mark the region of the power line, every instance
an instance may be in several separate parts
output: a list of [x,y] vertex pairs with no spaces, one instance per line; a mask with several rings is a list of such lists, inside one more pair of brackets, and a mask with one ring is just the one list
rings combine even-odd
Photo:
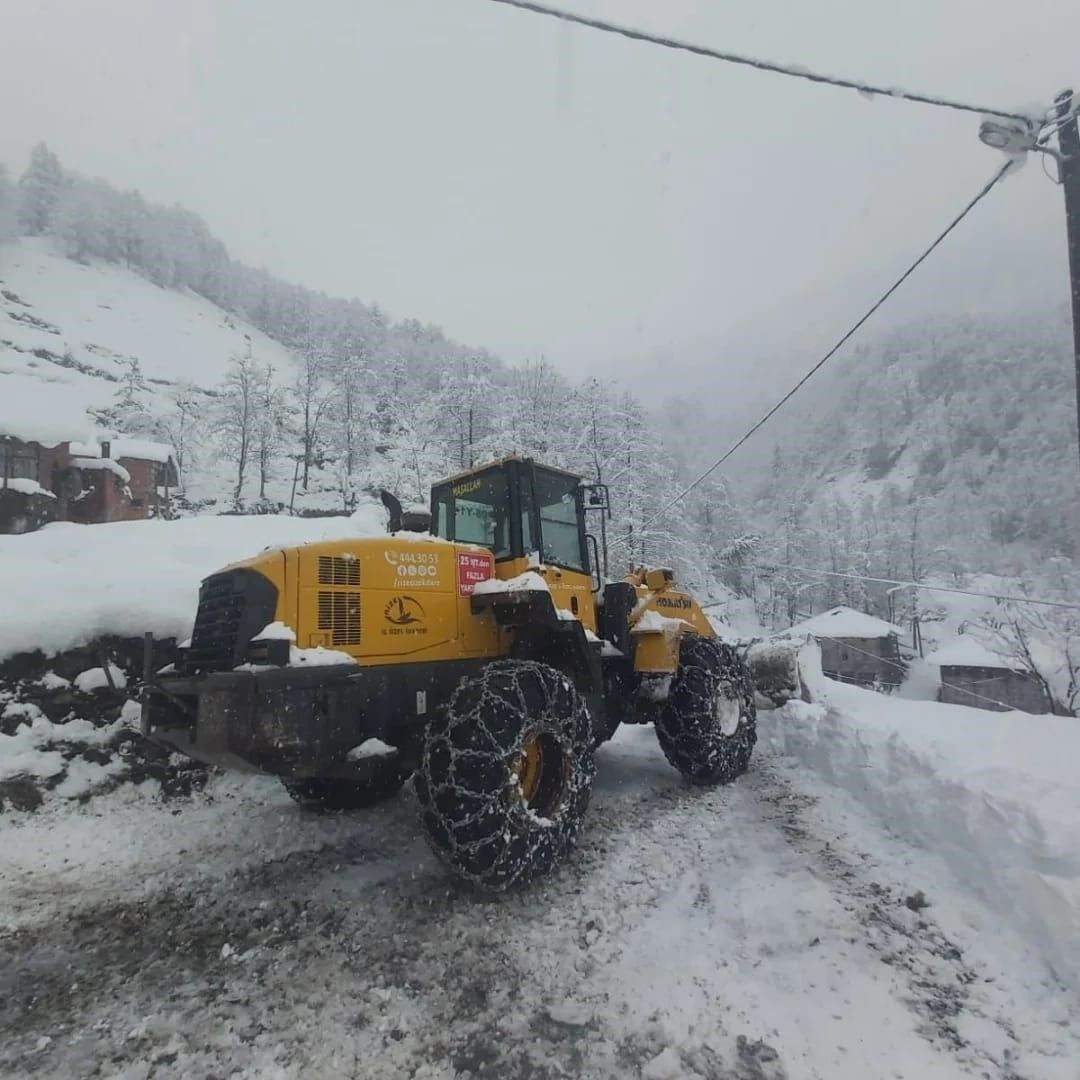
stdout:
[[907,581],[810,568],[778,563],[763,563],[757,565],[757,569],[784,569],[812,575],[870,582],[918,589],[977,597],[999,601],[1006,601],[1073,610],[1080,610],[1080,604],[997,593],[989,593],[952,587],[938,586],[920,582]]
[[[791,399],[855,334],[948,236],[974,208],[1004,177],[1014,166],[1012,159],[1006,162],[933,241],[860,318],[813,367],[759,420],[730,447],[721,457],[682,490],[656,513],[645,521],[641,528],[645,529],[665,514],[725,462]],[[495,0],[495,2],[515,2],[515,0]]]
[[1030,122],[1033,117],[1018,112],[988,108],[933,95],[904,90],[898,87],[886,87],[812,71],[802,66],[784,64],[720,50],[668,37],[655,35],[632,27],[578,14],[528,0],[490,0],[497,3],[631,39],[743,66],[786,76],[857,91],[865,95],[881,96],[983,115],[987,114]]

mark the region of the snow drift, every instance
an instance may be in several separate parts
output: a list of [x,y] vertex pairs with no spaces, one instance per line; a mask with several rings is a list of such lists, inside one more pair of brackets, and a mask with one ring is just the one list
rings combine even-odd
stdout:
[[52,524],[33,534],[0,536],[0,660],[17,653],[39,649],[48,655],[87,643],[102,635],[136,636],[150,630],[160,637],[189,637],[196,609],[200,579],[230,563],[251,556],[268,547],[297,545],[321,540],[384,534],[385,510],[374,503],[364,505],[350,517],[309,519],[270,515],[209,517],[121,522],[102,525]]
[[760,718],[762,739],[776,750],[792,756],[872,809],[892,831],[940,855],[953,873],[985,902],[1003,914],[1040,949],[1059,978],[1080,988],[1080,780],[1075,763],[1080,757],[1080,726],[1075,718],[991,712],[959,706],[901,700],[822,679],[813,688],[814,705],[796,701]]

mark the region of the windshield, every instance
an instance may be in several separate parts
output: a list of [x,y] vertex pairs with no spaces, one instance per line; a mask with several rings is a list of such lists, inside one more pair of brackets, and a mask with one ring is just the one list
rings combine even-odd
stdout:
[[573,569],[584,570],[586,566],[578,514],[578,482],[576,478],[548,472],[538,467],[535,471],[535,497],[539,510],[542,561]]

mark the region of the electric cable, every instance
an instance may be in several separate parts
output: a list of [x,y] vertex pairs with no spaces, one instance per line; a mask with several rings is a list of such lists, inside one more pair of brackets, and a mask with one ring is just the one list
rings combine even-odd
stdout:
[[1034,117],[1015,111],[994,109],[954,100],[937,95],[925,94],[896,87],[887,87],[812,71],[802,66],[785,64],[721,50],[651,33],[618,23],[574,13],[530,0],[490,0],[496,3],[634,40],[786,76],[857,91],[865,95],[887,97],[966,112],[1020,120],[1030,124]]
[[755,569],[785,569],[811,575],[861,581],[940,592],[970,596],[1001,601],[1005,601],[1070,610],[1080,610],[1080,604],[999,593],[990,593],[953,587],[939,586],[920,582],[900,580],[796,566],[787,564],[769,562],[756,564]]
[[642,532],[665,514],[725,462],[767,422],[836,354],[897,290],[976,206],[1004,177],[1015,165],[1010,158],[923,251],[858,320],[798,382],[717,460],[640,526]]

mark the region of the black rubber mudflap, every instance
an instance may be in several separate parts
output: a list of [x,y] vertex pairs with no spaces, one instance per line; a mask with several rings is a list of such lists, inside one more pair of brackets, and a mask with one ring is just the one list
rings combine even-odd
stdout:
[[[426,732],[420,766],[414,777],[422,826],[433,848],[458,874],[488,889],[499,891],[553,869],[574,842],[589,801],[595,771],[590,718],[584,701],[567,676],[544,664],[523,660],[495,661],[477,675],[464,679],[452,696],[446,710],[432,720]],[[557,772],[548,778],[550,808],[540,812],[525,805],[515,767],[528,740],[544,739],[549,748],[545,768],[557,761]]]
[[[672,682],[668,698],[655,720],[657,739],[668,761],[688,779],[697,784],[713,784],[731,781],[746,771],[756,739],[756,714],[753,685],[749,669],[733,647],[717,640],[688,635],[681,639],[679,668]],[[724,701],[738,707],[738,725],[731,734],[725,734],[720,714]]]

